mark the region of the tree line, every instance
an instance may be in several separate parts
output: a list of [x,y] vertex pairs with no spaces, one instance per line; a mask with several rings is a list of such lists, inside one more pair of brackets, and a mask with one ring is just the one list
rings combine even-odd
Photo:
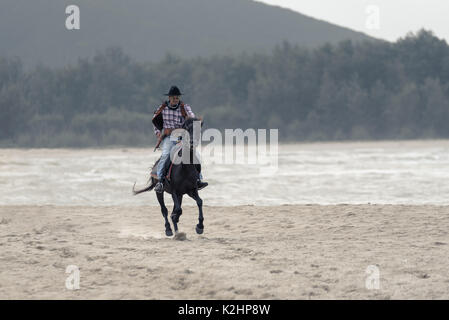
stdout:
[[20,59],[12,57],[0,57],[0,147],[75,147],[120,145],[139,146],[152,146],[155,140],[151,121],[152,115],[171,85],[178,85],[184,93],[183,100],[191,105],[195,114],[204,116],[206,128],[278,128],[280,141],[361,140],[436,138],[449,138],[449,45],[429,31],[421,30],[415,34],[411,33],[395,42],[358,42],[344,41],[334,45],[326,44],[314,50],[285,42],[275,47],[270,54],[246,54],[185,59],[168,54],[162,61],[141,63],[133,61],[120,47],[112,47],[98,53],[91,59],[79,59],[76,64],[60,68],[51,68],[41,65],[26,71]]

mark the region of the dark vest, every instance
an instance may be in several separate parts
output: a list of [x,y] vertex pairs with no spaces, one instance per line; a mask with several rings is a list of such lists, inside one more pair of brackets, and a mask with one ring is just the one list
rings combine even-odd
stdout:
[[[167,102],[165,102],[156,110],[152,119],[152,122],[157,129],[161,131],[163,130],[163,118],[162,111],[168,106]],[[184,103],[181,101],[179,106],[181,111],[181,113],[185,120],[187,118],[187,114],[185,110]]]

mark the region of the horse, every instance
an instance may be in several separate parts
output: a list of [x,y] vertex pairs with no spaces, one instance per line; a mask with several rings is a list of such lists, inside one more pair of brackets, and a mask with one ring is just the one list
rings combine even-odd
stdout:
[[[201,166],[193,161],[195,152],[195,148],[198,143],[193,134],[193,125],[195,121],[201,121],[201,127],[203,124],[202,119],[194,118],[187,118],[183,124],[182,129],[189,133],[189,139],[182,139],[180,143],[182,149],[179,151],[188,151],[190,160],[184,163],[184,159],[173,163],[164,184],[164,191],[161,193],[156,193],[157,199],[160,205],[163,218],[165,219],[165,233],[167,237],[173,236],[173,233],[168,218],[168,211],[164,201],[164,192],[171,194],[174,205],[171,215],[171,219],[174,227],[175,234],[178,234],[178,227],[179,219],[182,214],[181,204],[182,204],[183,195],[186,194],[195,200],[199,210],[198,223],[195,228],[198,235],[204,233],[204,220],[202,206],[203,202],[198,193],[197,181],[199,172],[201,171]],[[158,181],[156,177],[150,176],[151,183],[149,186],[139,190],[135,190],[135,183],[131,192],[135,195],[152,190]],[[153,171],[157,166],[157,161],[152,170]],[[177,147],[176,145],[173,149]]]

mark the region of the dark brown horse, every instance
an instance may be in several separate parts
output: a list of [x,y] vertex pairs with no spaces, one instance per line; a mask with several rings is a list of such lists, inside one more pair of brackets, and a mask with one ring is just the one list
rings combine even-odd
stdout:
[[[195,151],[195,147],[198,143],[193,134],[193,127],[194,121],[201,121],[200,119],[194,118],[189,118],[184,122],[183,127],[189,134],[187,135],[188,139],[184,139],[185,137],[181,140],[181,151],[189,155],[182,157],[182,161],[173,164],[169,173],[169,180],[165,178],[164,191],[171,194],[174,203],[174,207],[171,215],[171,219],[173,223],[175,233],[178,233],[178,224],[182,211],[181,207],[183,196],[186,194],[195,200],[199,209],[199,222],[196,226],[196,232],[201,235],[204,231],[202,205],[203,201],[199,196],[197,182],[199,173],[201,169],[200,165],[194,163]],[[162,214],[165,220],[165,230],[166,236],[172,236],[173,234],[168,218],[168,211],[164,201],[164,192],[160,193],[156,193],[157,198],[160,205]],[[156,177],[151,177],[151,182],[149,186],[139,190],[135,190],[135,184],[133,187],[133,194],[135,195],[152,190],[158,181]]]

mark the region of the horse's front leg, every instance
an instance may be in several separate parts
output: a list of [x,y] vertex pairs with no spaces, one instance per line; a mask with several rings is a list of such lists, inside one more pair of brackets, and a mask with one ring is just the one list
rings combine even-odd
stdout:
[[196,231],[198,234],[202,234],[204,232],[204,228],[203,221],[204,221],[202,207],[203,202],[201,198],[199,197],[198,190],[195,190],[190,193],[189,192],[189,196],[193,198],[196,202],[199,209],[199,219],[198,217],[199,222],[196,226]]
[[172,194],[172,198],[174,203],[173,213],[172,211],[171,217],[174,227],[176,233],[178,232],[178,228],[177,224],[179,221],[179,217],[181,216],[182,212],[181,203],[182,205],[182,195],[177,195],[174,191]]
[[168,210],[164,202],[164,194],[163,192],[161,193],[156,193],[158,201],[161,207],[161,211],[163,216],[165,220],[165,230],[166,236],[172,236],[173,234],[170,224],[168,220]]

